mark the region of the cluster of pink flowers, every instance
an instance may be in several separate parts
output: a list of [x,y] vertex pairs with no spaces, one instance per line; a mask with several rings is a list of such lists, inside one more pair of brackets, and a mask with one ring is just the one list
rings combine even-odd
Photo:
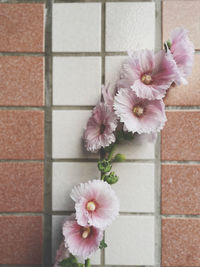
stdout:
[[119,132],[124,138],[134,134],[141,134],[147,136],[149,140],[154,140],[158,132],[163,129],[166,121],[165,108],[163,99],[167,91],[172,84],[186,84],[186,78],[190,73],[192,68],[194,49],[192,44],[188,37],[186,29],[177,29],[172,32],[171,39],[164,44],[165,49],[155,53],[149,50],[143,50],[136,52],[129,52],[128,57],[122,65],[119,78],[114,92],[109,91],[109,86],[102,88],[102,92],[104,101],[97,104],[88,120],[86,129],[84,133],[84,140],[87,151],[95,152],[103,148],[103,155],[98,163],[98,167],[101,172],[101,180],[93,180],[86,183],[82,183],[73,189],[70,196],[75,203],[75,213],[68,217],[64,223],[62,228],[63,240],[57,252],[55,267],[62,266],[85,266],[80,263],[88,259],[98,248],[106,246],[103,237],[103,232],[115,219],[119,213],[119,201],[110,185],[117,182],[118,178],[114,172],[110,172],[112,167],[111,162],[124,160],[124,155],[120,154],[114,155],[114,143],[119,140]]
[[189,40],[186,29],[176,28],[171,35],[171,39],[165,43],[165,49],[155,53],[149,50],[143,50],[135,52],[129,52],[128,57],[122,65],[120,73],[120,78],[116,85],[116,89],[114,95],[110,92],[108,87],[103,87],[103,94],[104,102],[97,105],[94,109],[92,115],[88,121],[84,136],[86,150],[94,152],[100,149],[108,146],[116,141],[116,130],[123,125],[123,131],[140,134],[145,134],[151,136],[156,136],[157,132],[163,129],[166,121],[165,108],[163,98],[170,87],[173,83],[182,84],[186,83],[186,77],[190,74],[192,67],[194,51],[193,43]]

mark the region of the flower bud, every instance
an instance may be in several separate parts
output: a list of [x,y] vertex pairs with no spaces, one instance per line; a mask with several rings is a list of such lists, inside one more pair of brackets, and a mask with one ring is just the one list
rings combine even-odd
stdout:
[[118,176],[114,173],[116,172],[111,172],[109,175],[105,176],[104,181],[105,181],[109,184],[115,184],[118,180]]
[[111,162],[105,159],[103,160],[98,162],[98,167],[99,171],[104,172],[102,173],[106,173],[110,171],[112,167],[111,163],[109,163]]
[[125,155],[123,154],[116,154],[114,158],[114,161],[121,162],[125,161],[126,159]]

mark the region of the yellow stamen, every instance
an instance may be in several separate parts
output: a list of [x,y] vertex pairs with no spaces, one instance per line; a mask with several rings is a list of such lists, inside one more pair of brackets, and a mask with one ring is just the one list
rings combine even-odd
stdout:
[[82,238],[84,239],[88,238],[89,235],[91,231],[89,227],[85,228],[84,229],[84,230],[82,234]]
[[143,115],[144,111],[144,108],[140,106],[135,106],[133,109],[133,114],[137,116],[137,117],[141,117],[139,116]]
[[96,207],[96,205],[93,201],[89,201],[87,204],[87,210],[90,211],[95,211]]
[[148,74],[143,74],[141,78],[141,80],[144,84],[148,85],[151,84],[152,80],[152,77]]

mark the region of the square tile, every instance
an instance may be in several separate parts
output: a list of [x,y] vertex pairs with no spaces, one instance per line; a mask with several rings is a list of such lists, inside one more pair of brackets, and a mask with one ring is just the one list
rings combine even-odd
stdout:
[[173,165],[163,164],[162,167],[162,214],[200,214],[200,203],[199,199],[200,193],[200,166],[196,165]]
[[39,212],[43,211],[43,205],[44,183],[44,167],[43,163],[13,162],[1,162],[0,165],[0,211],[3,212]]
[[27,3],[23,4],[21,3],[13,4],[0,3],[0,22],[1,20],[0,29],[0,52],[44,52],[44,4],[36,3]]
[[190,219],[178,218],[176,219],[174,218],[162,219],[162,266],[165,267],[179,267],[177,266],[186,267],[191,266],[196,267],[200,267],[200,251],[199,247],[200,241],[200,234],[199,236],[200,228],[200,219]]
[[70,211],[74,210],[74,201],[70,198],[70,194],[73,187],[82,182],[83,183],[89,181],[87,180],[95,179],[99,179],[100,174],[97,167],[97,163],[81,162],[78,163],[74,162],[54,162],[53,165],[53,183],[52,187],[53,193],[52,192],[53,204],[53,210],[59,210]]
[[163,42],[169,39],[171,31],[177,27],[183,27],[189,30],[189,36],[194,44],[195,48],[196,49],[200,49],[200,22],[199,18],[200,14],[200,2],[198,1],[187,0],[183,1],[179,1],[173,0],[175,1],[163,1]]
[[161,146],[161,156],[162,160],[200,160],[200,134],[199,127],[200,115],[200,111],[196,110],[192,111],[186,110],[188,111],[170,111],[166,112],[168,121],[162,131]]
[[154,49],[155,29],[155,4],[152,2],[137,2],[133,3],[127,2],[122,3],[118,2],[116,3],[106,3],[106,51],[123,51],[131,49],[136,50],[145,48]]
[[53,153],[53,158],[84,158],[88,157],[91,158],[98,157],[98,155],[94,153],[87,152],[84,147],[83,140],[83,134],[87,124],[87,121],[91,115],[91,111],[87,110],[54,110],[53,113],[52,123],[53,125]]
[[[56,216],[56,215],[52,217],[52,261],[54,264],[56,254],[56,250],[57,250],[62,240],[62,226],[65,221],[65,218],[66,220],[67,216]],[[91,258],[91,264],[95,265],[99,265],[100,263],[100,250],[98,250]]]
[[0,216],[0,227],[1,231],[0,246],[0,253],[1,255],[0,260],[0,264],[7,264],[5,265],[14,264],[42,264],[42,255],[43,237],[42,216]]
[[54,57],[53,62],[53,105],[96,105],[100,98],[101,90],[101,57]]
[[0,56],[0,81],[1,79],[0,88],[0,106],[44,106],[44,57],[22,56]]
[[178,105],[185,106],[191,106],[200,105],[200,78],[199,74],[200,64],[200,56],[199,54],[195,54],[194,61],[193,69],[191,74],[188,78],[188,83],[187,85],[175,86],[170,88],[167,92],[167,94],[164,101],[167,106],[171,105],[174,106]]
[[154,164],[118,163],[114,163],[112,170],[116,172],[119,177],[119,181],[112,186],[119,198],[120,202],[120,212],[154,212]]
[[128,57],[126,56],[106,56],[105,59],[105,78],[106,84],[108,84],[110,85],[110,89],[113,90],[115,89],[116,84],[120,77],[120,71],[123,61]]
[[133,140],[129,141],[123,141],[121,144],[117,145],[116,152],[117,153],[121,153],[125,154],[127,160],[128,159],[154,159],[155,157],[155,144],[151,142],[149,142],[139,135],[136,135]]
[[105,251],[105,264],[116,265],[154,265],[154,216],[126,216],[120,216],[106,231],[106,242],[108,246]]
[[44,111],[14,110],[0,110],[0,159],[44,159]]
[[58,3],[53,5],[53,25],[52,31],[53,51],[62,52],[91,52],[100,51],[101,47],[101,3]]

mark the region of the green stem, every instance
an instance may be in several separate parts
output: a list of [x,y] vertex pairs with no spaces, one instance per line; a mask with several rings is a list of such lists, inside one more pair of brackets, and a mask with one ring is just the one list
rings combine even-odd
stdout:
[[101,173],[101,180],[105,180],[104,179],[106,175],[106,173]]
[[116,145],[117,144],[114,144],[109,154],[108,159],[109,161],[112,160],[113,155],[115,151]]
[[86,259],[88,260],[85,260],[85,267],[90,267],[90,259]]

